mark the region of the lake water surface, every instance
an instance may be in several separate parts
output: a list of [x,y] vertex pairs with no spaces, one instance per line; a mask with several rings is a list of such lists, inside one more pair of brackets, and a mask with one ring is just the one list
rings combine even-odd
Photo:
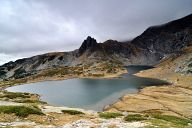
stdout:
[[147,86],[156,85],[165,83],[166,82],[160,80],[147,78],[143,78],[132,75],[132,73],[134,73],[147,68],[144,66],[138,66],[138,68],[135,66],[131,66],[126,68],[131,71],[130,73],[122,75],[121,78],[107,79],[84,79],[80,78],[64,80],[60,81],[48,81],[21,85],[7,88],[6,90],[13,92],[23,92],[36,93],[40,95],[41,95],[41,100],[45,101],[52,105],[62,106],[75,107],[92,110],[101,111],[102,111],[103,107],[116,101],[121,97],[126,94],[129,93],[137,93],[139,88],[141,88]]

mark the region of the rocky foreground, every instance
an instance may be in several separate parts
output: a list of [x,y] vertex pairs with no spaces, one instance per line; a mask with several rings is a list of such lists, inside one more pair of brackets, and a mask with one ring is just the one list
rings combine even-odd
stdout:
[[[92,128],[90,127],[99,128],[115,127],[124,128],[137,128],[147,126],[148,124],[144,122],[127,122],[123,119],[122,115],[116,118],[101,118],[97,112],[93,111],[89,111],[81,109],[73,108],[61,107],[57,107],[45,105],[43,106],[39,106],[44,115],[41,116],[37,115],[28,115],[30,116],[24,118],[15,116],[14,114],[9,115],[7,114],[1,114],[0,117],[0,127],[4,127],[25,128]],[[25,104],[20,104],[12,102],[0,102],[1,103],[3,103],[1,105],[11,106],[15,106],[15,105],[19,106],[23,106]],[[75,112],[73,113],[63,113],[62,110],[64,110],[68,112]],[[77,113],[80,112],[79,114]]]

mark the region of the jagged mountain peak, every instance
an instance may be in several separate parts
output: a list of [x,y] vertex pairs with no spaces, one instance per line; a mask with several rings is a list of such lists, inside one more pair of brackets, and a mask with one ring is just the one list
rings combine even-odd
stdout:
[[93,48],[97,46],[97,42],[96,39],[95,39],[90,36],[89,35],[86,39],[86,41],[85,39],[79,49],[79,54],[83,54],[87,49],[89,49]]

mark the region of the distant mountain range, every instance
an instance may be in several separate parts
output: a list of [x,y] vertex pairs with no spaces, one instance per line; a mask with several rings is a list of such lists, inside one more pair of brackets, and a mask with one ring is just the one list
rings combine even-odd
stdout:
[[0,79],[3,80],[22,78],[35,75],[43,71],[52,69],[78,67],[89,67],[89,70],[92,70],[92,66],[99,71],[97,64],[98,65],[105,62],[110,65],[113,64],[117,65],[121,67],[129,65],[154,65],[158,63],[163,59],[173,54],[181,54],[181,49],[192,45],[192,14],[185,17],[162,25],[150,27],[142,33],[142,34],[131,41],[125,42],[120,42],[113,40],[108,40],[102,43],[98,43],[95,39],[89,36],[83,42],[79,49],[69,52],[61,52],[49,53],[41,55],[34,56],[29,58],[20,59],[14,62],[9,62],[1,66],[0,67]]

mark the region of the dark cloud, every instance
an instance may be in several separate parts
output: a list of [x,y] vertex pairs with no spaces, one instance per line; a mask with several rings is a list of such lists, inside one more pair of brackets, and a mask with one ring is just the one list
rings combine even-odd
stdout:
[[23,56],[29,56],[45,52],[56,51],[69,51],[78,48],[83,40],[89,35],[95,37],[100,42],[108,39],[127,40],[141,34],[148,26],[160,24],[182,17],[191,13],[192,11],[192,0],[13,0],[1,0],[0,3],[0,54],[4,55],[5,54]]

